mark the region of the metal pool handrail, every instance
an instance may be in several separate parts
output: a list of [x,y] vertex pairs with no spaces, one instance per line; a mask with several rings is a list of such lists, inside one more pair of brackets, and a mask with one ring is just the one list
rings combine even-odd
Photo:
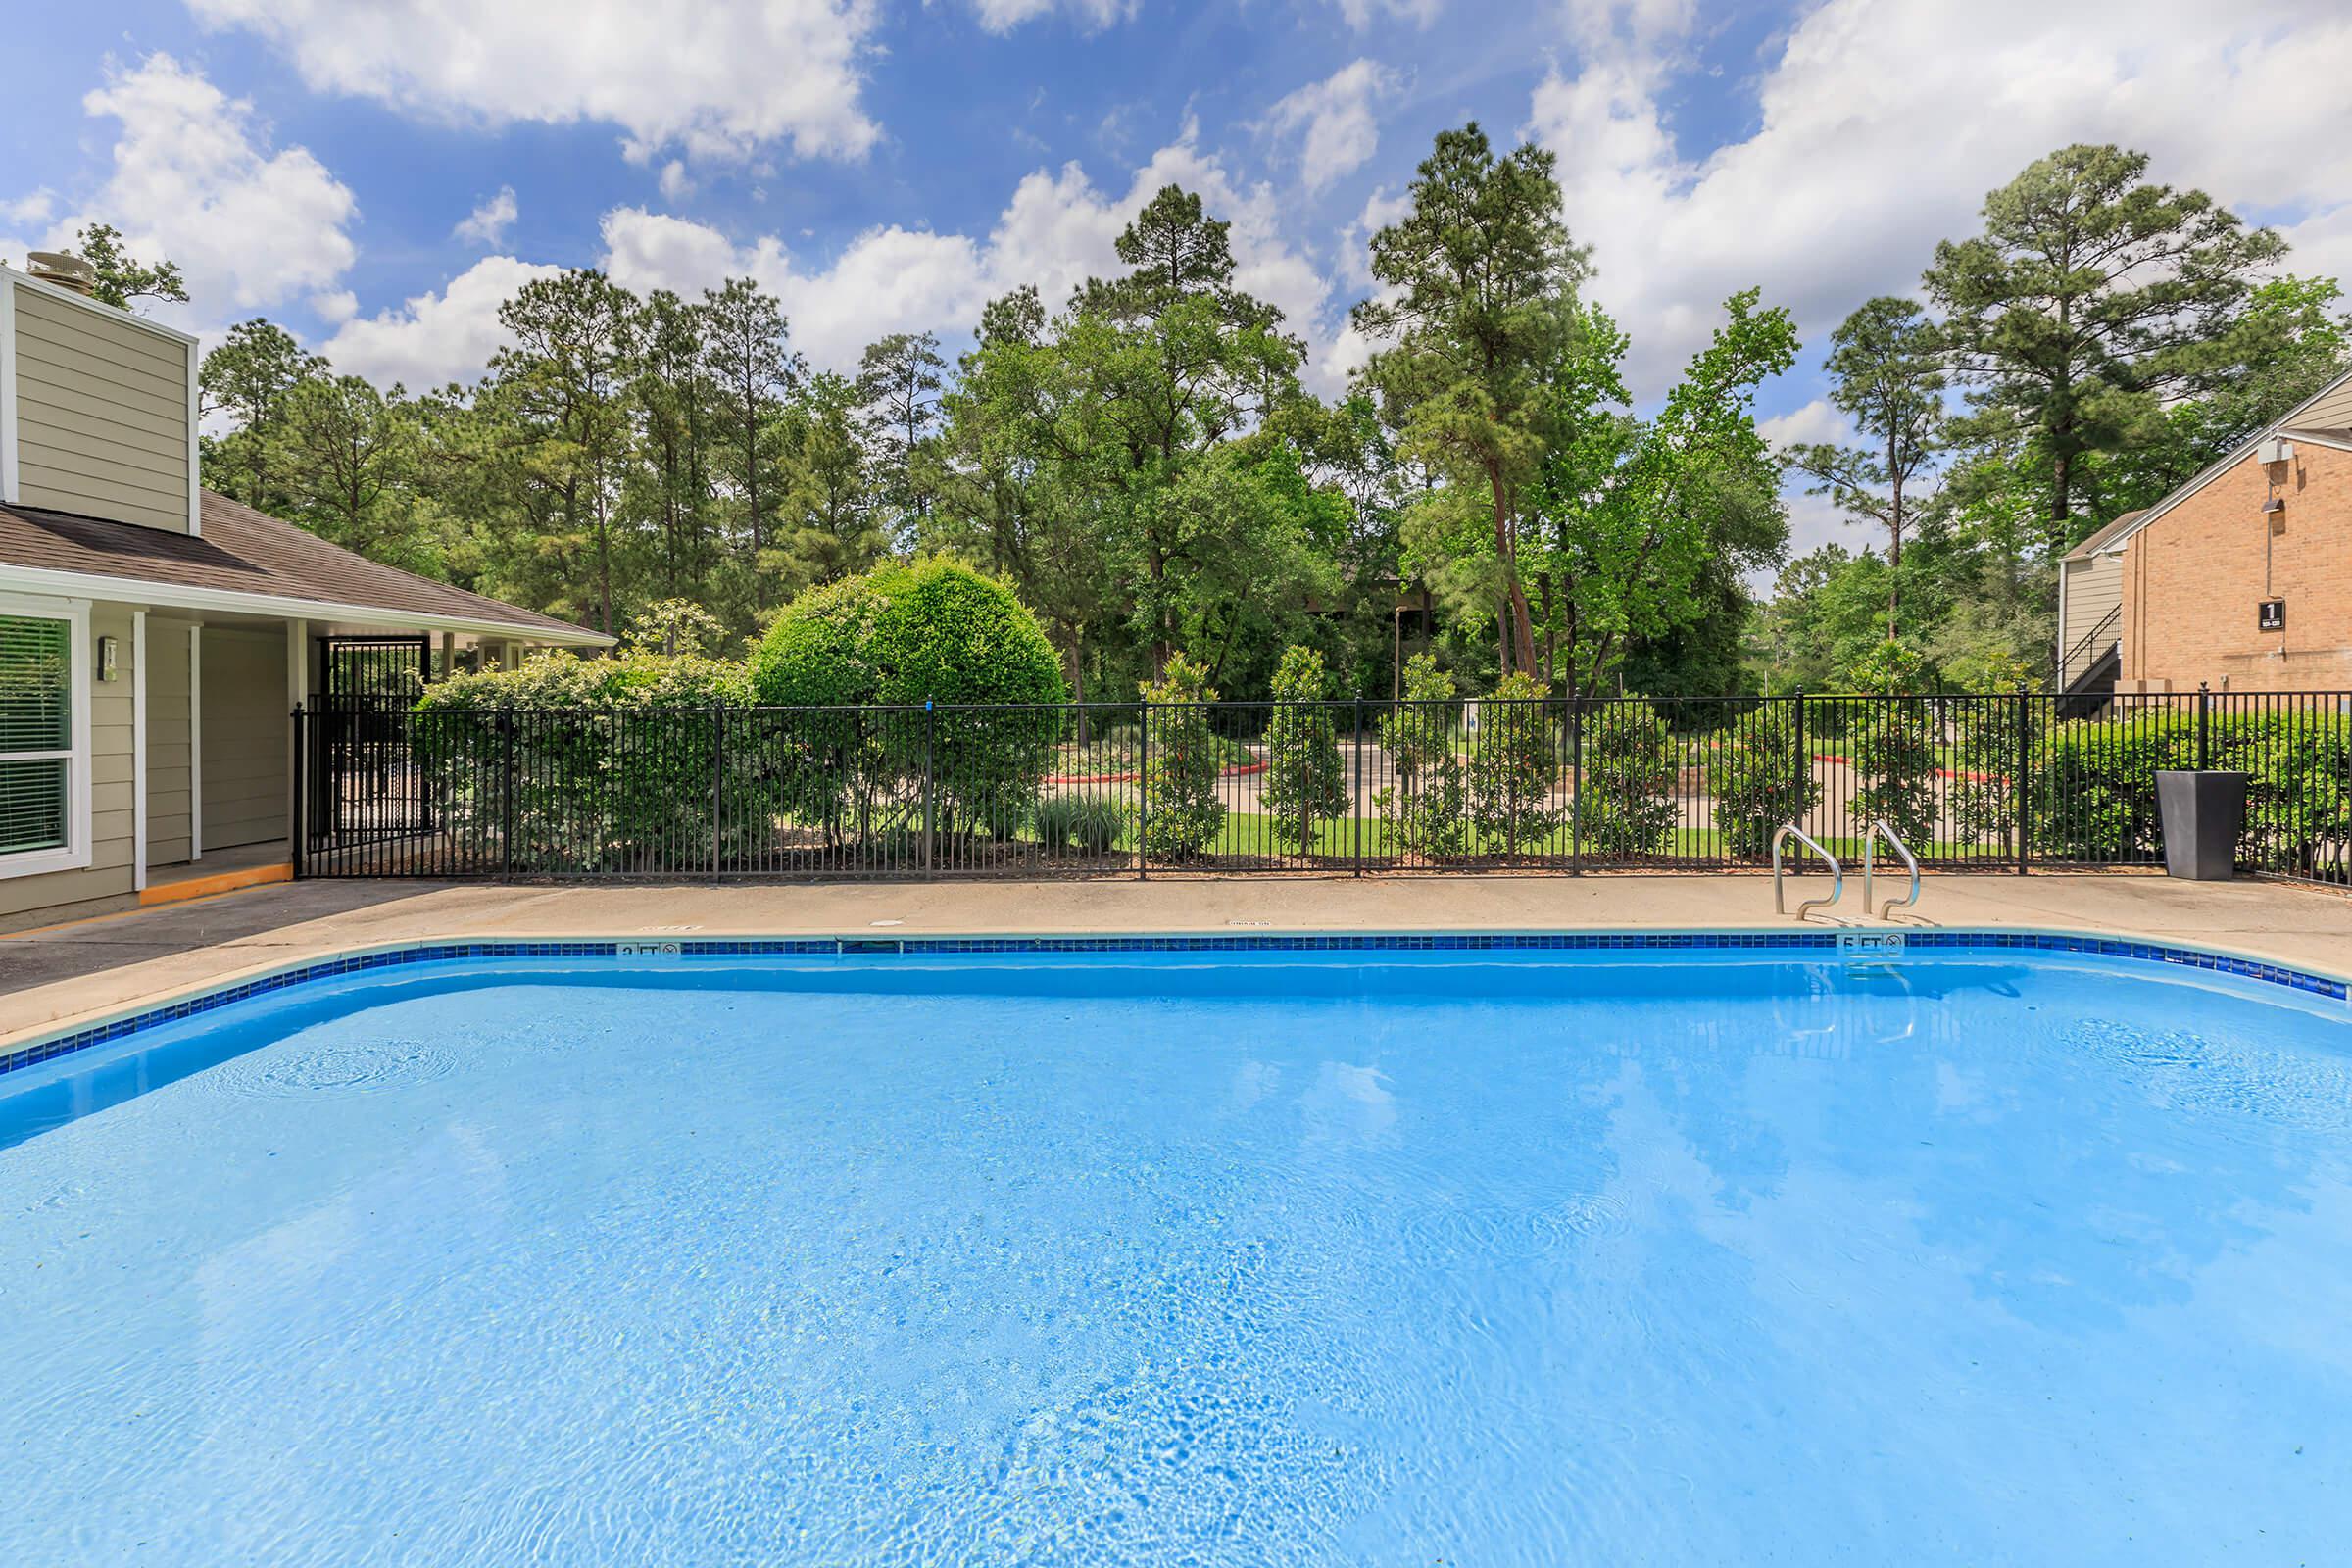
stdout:
[[1787,914],[1783,882],[1783,849],[1785,841],[1792,837],[1829,863],[1835,879],[1832,893],[1827,897],[1801,902],[1795,916],[1801,920],[1815,907],[1833,906],[1842,897],[1842,868],[1838,859],[1809,835],[1793,824],[1787,824],[1777,831],[1771,845],[1776,912]]
[[1909,869],[1910,891],[1907,897],[1888,900],[1881,917],[1890,917],[1895,908],[1916,906],[1921,894],[1921,875],[1917,860],[1891,826],[1880,821],[1873,821],[1866,830],[1863,843],[1865,914],[1872,913],[1873,892],[1873,853],[1876,840],[1883,835]]

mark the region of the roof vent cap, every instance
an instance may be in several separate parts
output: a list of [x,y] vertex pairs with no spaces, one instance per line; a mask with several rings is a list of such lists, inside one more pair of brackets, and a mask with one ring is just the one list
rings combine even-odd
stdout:
[[27,254],[28,273],[33,277],[86,296],[93,295],[97,281],[96,268],[86,260],[70,252],[32,251]]

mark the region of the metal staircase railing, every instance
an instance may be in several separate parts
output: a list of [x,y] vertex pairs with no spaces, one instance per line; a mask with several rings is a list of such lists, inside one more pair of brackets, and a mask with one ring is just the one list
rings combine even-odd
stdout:
[[2060,691],[2071,690],[2077,679],[2090,671],[2113,644],[2119,641],[2117,634],[2121,621],[2121,604],[2108,612],[2093,628],[2079,639],[2061,658],[2057,673]]

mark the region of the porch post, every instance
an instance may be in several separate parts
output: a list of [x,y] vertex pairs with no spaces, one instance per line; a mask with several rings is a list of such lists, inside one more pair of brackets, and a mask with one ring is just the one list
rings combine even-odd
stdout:
[[203,680],[202,665],[202,623],[188,627],[189,712],[189,860],[201,861],[203,851],[202,772],[203,739],[201,720]]
[[147,611],[137,608],[131,613],[131,654],[133,838],[133,892],[143,892],[148,884],[148,832],[149,828],[147,701]]
[[[309,696],[310,623],[306,618],[286,621],[286,711],[297,710],[305,704]],[[290,847],[299,855],[300,846],[290,843],[299,810],[295,795],[302,781],[298,762],[290,751],[287,773],[287,821],[289,825]]]

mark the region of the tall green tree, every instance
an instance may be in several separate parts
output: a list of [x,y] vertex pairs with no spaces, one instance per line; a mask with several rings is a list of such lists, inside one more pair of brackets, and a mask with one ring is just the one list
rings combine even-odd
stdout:
[[910,545],[918,540],[926,524],[937,489],[937,462],[934,450],[946,368],[935,333],[901,333],[889,335],[865,348],[855,382],[861,426],[869,447],[869,466],[887,515],[885,526],[895,539]]
[[2050,549],[2073,542],[2079,513],[2098,521],[2110,508],[2085,458],[2156,438],[2164,400],[2198,394],[2224,380],[2237,358],[2236,333],[2259,276],[2284,253],[2284,243],[2270,228],[2250,227],[2206,194],[2148,181],[2148,157],[2112,146],[2076,144],[2037,161],[1984,200],[1983,234],[1938,245],[1923,283],[1939,312],[1953,369],[1969,387],[1973,416],[1964,433],[1997,442],[2005,435],[2030,447],[2046,482],[2045,532]]
[[773,544],[760,561],[762,580],[775,582],[787,596],[865,570],[888,554],[890,542],[882,523],[882,511],[860,437],[856,386],[849,378],[825,371],[805,378],[776,419],[778,518]]
[[1124,617],[1123,562],[1116,539],[1111,466],[1099,460],[1076,377],[1034,286],[1023,285],[984,307],[977,346],[961,359],[955,384],[943,394],[941,492],[924,542],[965,555],[1011,581],[1039,616],[1063,659],[1067,682],[1083,702],[1116,624]]
[[1242,519],[1261,509],[1236,485],[1236,467],[1207,460],[1298,393],[1304,346],[1281,329],[1281,312],[1236,287],[1228,222],[1208,217],[1198,195],[1169,184],[1149,201],[1115,242],[1127,273],[1083,284],[1055,338],[1064,377],[1054,436],[1061,453],[1081,455],[1090,478],[1101,486],[1132,567],[1136,627],[1151,638],[1153,671],[1165,664],[1197,583],[1188,567],[1214,563],[1243,571],[1252,539]]
[[614,629],[614,514],[621,465],[628,447],[629,423],[625,393],[634,369],[639,324],[633,296],[595,270],[573,270],[528,282],[499,310],[499,318],[513,341],[493,358],[492,367],[526,451],[525,465],[535,481],[554,496],[564,531],[588,543],[594,588],[591,602],[600,630]]
[[1786,456],[1794,467],[1814,481],[1808,493],[1829,496],[1849,518],[1883,528],[1887,544],[1886,639],[1898,638],[1903,542],[1915,510],[1915,489],[1942,449],[1947,414],[1940,337],[1918,304],[1898,297],[1880,296],[1859,306],[1836,330],[1824,368],[1830,378],[1829,402],[1852,419],[1859,440],[1853,445],[1815,443],[1793,447]]
[[224,433],[200,438],[206,482],[217,491],[267,513],[286,506],[283,460],[288,406],[296,389],[328,375],[327,360],[304,350],[291,333],[263,318],[233,324],[221,342],[202,357],[198,382],[200,418],[226,422]]
[[1528,484],[1527,502],[1542,523],[1528,551],[1542,589],[1546,679],[1589,697],[1636,643],[1664,637],[1702,620],[1745,572],[1777,564],[1785,549],[1788,524],[1779,495],[1780,464],[1755,426],[1753,404],[1759,386],[1793,364],[1797,334],[1786,309],[1760,307],[1758,291],[1748,289],[1726,302],[1725,318],[1650,420],[1630,416],[1618,368],[1628,340],[1596,307],[1580,310],[1558,364],[1547,378],[1546,447]]
[[777,451],[775,422],[784,398],[799,386],[807,370],[800,357],[789,347],[788,324],[777,300],[749,279],[735,278],[705,294],[702,304],[706,368],[712,390],[718,473],[733,506],[735,541],[748,575],[750,606],[755,614],[772,603],[760,562],[769,544],[770,520],[781,496],[773,471]]
[[1260,786],[1260,801],[1276,824],[1275,838],[1298,857],[1314,854],[1319,821],[1345,813],[1349,804],[1347,768],[1338,745],[1336,719],[1328,704],[1333,696],[1322,656],[1316,650],[1294,645],[1283,652],[1269,689],[1275,708],[1267,723],[1264,746],[1267,767]]
[[713,398],[706,369],[703,313],[668,290],[657,290],[645,301],[641,318],[641,350],[631,390],[635,411],[637,457],[623,490],[627,509],[657,535],[661,591],[664,598],[710,593],[712,496],[710,454]]
[[288,396],[283,446],[295,519],[318,535],[373,559],[412,569],[431,570],[435,543],[412,495],[417,435],[401,387],[386,395],[362,377],[318,375],[296,386]]
[[1532,617],[1515,552],[1518,491],[1542,456],[1545,395],[1541,371],[1555,360],[1568,319],[1559,306],[1588,272],[1586,254],[1568,235],[1552,154],[1530,142],[1499,158],[1476,122],[1442,133],[1411,183],[1407,216],[1372,236],[1370,264],[1382,292],[1352,312],[1357,328],[1382,345],[1363,371],[1402,430],[1404,451],[1461,478],[1483,483],[1489,496],[1497,595],[1498,652],[1505,672],[1535,668]]

